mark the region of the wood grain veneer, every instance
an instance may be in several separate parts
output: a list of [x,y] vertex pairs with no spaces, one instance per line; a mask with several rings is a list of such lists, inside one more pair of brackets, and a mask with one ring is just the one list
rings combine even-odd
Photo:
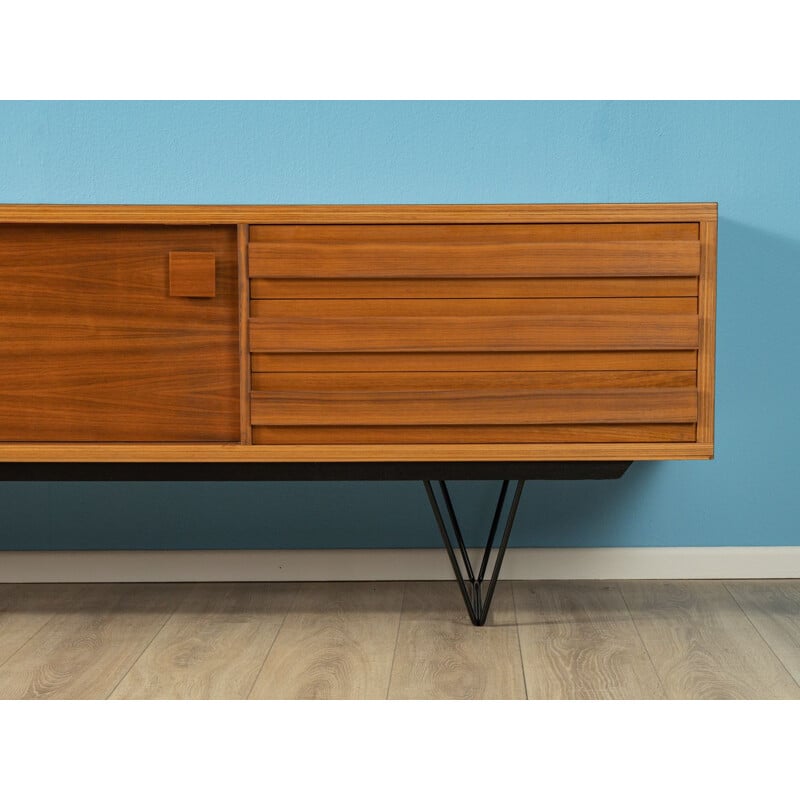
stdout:
[[698,369],[699,410],[698,419],[698,442],[713,443],[714,433],[715,340],[716,316],[716,269],[717,247],[717,220],[705,221],[700,226],[701,246],[701,266],[699,292],[699,315],[700,319]]
[[[716,235],[716,204],[579,205],[385,206],[0,206],[0,372],[0,460],[258,461],[567,460],[708,458],[713,454],[713,385]],[[169,254],[187,266],[183,276],[168,271]],[[209,286],[208,256],[215,260],[213,293]]]
[[249,237],[249,226],[245,224],[238,224],[237,229],[238,273],[238,292],[239,373],[240,440],[242,444],[250,444],[252,440],[252,428],[250,420],[250,407],[251,373],[249,335],[250,295],[247,276],[248,263],[247,256]]
[[398,425],[467,425],[607,423],[666,422],[694,422],[697,417],[697,394],[695,389],[662,388],[656,389],[537,390],[505,387],[500,391],[496,387],[489,389],[471,388],[456,390],[401,392],[382,389],[331,393],[308,391],[285,391],[253,392],[251,403],[252,422],[257,425],[350,425],[354,419],[365,425],[393,424]]
[[329,279],[325,278],[303,279],[252,279],[250,296],[254,299],[338,299],[361,298],[403,299],[422,298],[471,298],[602,297],[698,297],[698,277],[638,277],[633,278],[560,278],[458,279]]
[[[238,295],[235,227],[142,226],[52,225],[44,226],[0,225],[0,441],[64,441],[107,442],[239,441]],[[170,255],[186,271],[181,291],[199,291],[193,277],[199,262],[202,272],[212,260],[216,263],[215,297],[170,297]]]
[[216,296],[216,283],[215,279],[216,267],[215,253],[178,251],[169,253],[169,296],[174,297],[201,297],[210,298]]
[[[533,442],[694,441],[696,410],[695,371],[511,372],[438,373],[434,372],[288,373],[255,373],[253,399],[254,441],[261,444],[331,442],[397,443],[448,442],[496,443]],[[503,386],[502,396],[498,396],[497,385]],[[685,391],[665,392],[668,387]]]
[[253,375],[253,389],[273,397],[283,392],[317,393],[340,392],[354,393],[367,392],[409,393],[460,392],[481,392],[491,396],[498,396],[498,384],[505,391],[567,391],[574,390],[677,387],[695,389],[697,372],[689,370],[627,370],[623,371],[603,370],[553,371],[523,371],[403,372],[387,372],[257,373]]
[[481,278],[485,276],[500,278],[573,276],[577,277],[663,275],[697,275],[699,271],[700,242],[541,242],[494,244],[463,243],[454,241],[443,244],[394,243],[380,244],[359,243],[336,245],[325,243],[306,245],[293,243],[250,244],[250,277],[309,278],[322,274],[330,278]]
[[446,444],[453,441],[474,444],[639,442],[643,443],[662,442],[695,442],[697,426],[693,423],[625,424],[571,424],[512,425],[508,424],[487,426],[473,425],[382,425],[299,426],[281,425],[254,426],[253,431],[253,442],[257,444],[310,444],[322,442],[333,444],[412,444],[433,443]]
[[646,314],[651,315],[672,314],[697,315],[697,298],[691,297],[617,297],[481,298],[430,298],[407,299],[403,298],[310,300],[300,299],[285,299],[251,300],[250,313],[253,318],[301,317],[307,318],[369,317],[373,318],[396,317],[457,317],[555,315],[615,315]]
[[1,459],[8,462],[126,462],[139,463],[158,461],[174,463],[189,462],[326,462],[349,461],[357,462],[480,461],[605,461],[708,459],[713,456],[713,445],[698,443],[577,443],[551,444],[494,444],[490,447],[472,444],[404,444],[400,445],[326,444],[296,445],[179,444],[55,443],[10,443],[0,446]]
[[313,223],[252,225],[248,252],[250,284],[251,406],[254,442],[263,445],[396,445],[466,443],[500,447],[514,442],[535,445],[626,442],[644,444],[696,442],[698,433],[698,350],[700,343],[699,295],[709,251],[700,238],[708,223],[703,208],[693,221],[610,217],[581,223],[570,217],[467,222],[380,219],[368,224],[317,219]]
[[[576,242],[619,242],[698,241],[698,221],[684,222],[656,222],[610,221],[612,216],[590,224],[569,222],[564,215],[554,222],[535,218],[546,211],[547,206],[530,206],[531,219],[492,220],[490,224],[463,217],[453,220],[454,224],[437,219],[437,206],[429,206],[426,215],[429,219],[426,224],[406,220],[401,207],[386,207],[387,213],[385,219],[363,224],[358,212],[345,224],[328,224],[322,219],[294,225],[289,224],[255,225],[250,233],[253,245],[274,244],[312,246],[389,246],[403,248],[433,245],[493,245],[503,247],[511,244],[526,245],[538,242],[560,242],[572,245]],[[490,214],[494,206],[484,206]]]
[[436,352],[392,353],[252,353],[252,372],[290,372],[425,371],[484,371],[621,370],[694,370],[698,367],[696,350],[630,351],[488,352],[440,353]]
[[220,225],[225,224],[368,224],[453,223],[464,224],[487,223],[620,223],[686,222],[717,221],[717,203],[643,203],[639,204],[521,204],[359,205],[126,205],[0,204],[0,223],[11,222],[35,223],[172,224]]
[[433,316],[303,316],[291,317],[271,316],[251,319],[250,338],[252,352],[482,352],[578,350],[696,349],[698,345],[698,320],[696,315],[673,314],[496,315]]

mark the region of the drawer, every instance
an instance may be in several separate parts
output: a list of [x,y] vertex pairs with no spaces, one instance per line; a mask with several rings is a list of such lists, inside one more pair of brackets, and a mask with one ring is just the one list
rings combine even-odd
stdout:
[[696,315],[682,314],[624,315],[539,315],[410,316],[334,316],[324,315],[256,318],[250,322],[250,340],[252,352],[464,352],[691,349],[698,347],[698,321]]
[[254,373],[251,407],[256,443],[344,442],[411,442],[608,441],[614,440],[671,441],[692,440],[697,416],[696,372],[690,370],[479,372],[412,372]]
[[254,376],[252,402],[253,424],[302,425],[352,425],[355,421],[363,425],[514,425],[592,423],[655,423],[696,422],[697,407],[694,371],[598,372],[369,373],[261,374]]
[[700,264],[700,245],[696,223],[658,223],[650,224],[571,224],[417,225],[341,225],[253,226],[249,249],[249,277],[288,280],[323,278],[358,279],[468,279],[571,278],[657,276],[698,276]]

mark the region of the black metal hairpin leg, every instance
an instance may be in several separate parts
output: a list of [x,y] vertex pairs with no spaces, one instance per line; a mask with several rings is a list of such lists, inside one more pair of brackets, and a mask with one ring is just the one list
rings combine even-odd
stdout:
[[457,520],[451,498],[445,481],[438,481],[453,532],[464,566],[464,572],[460,567],[437,499],[430,480],[425,480],[424,485],[449,558],[472,623],[477,626],[483,626],[486,621],[521,496],[525,481],[518,480],[506,521],[503,533],[486,593],[482,597],[482,589],[491,553],[508,492],[509,480],[503,481],[480,567],[476,576]]

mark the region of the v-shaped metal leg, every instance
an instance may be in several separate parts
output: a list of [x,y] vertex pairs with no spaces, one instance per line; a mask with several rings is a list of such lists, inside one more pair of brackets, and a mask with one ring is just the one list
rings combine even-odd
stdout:
[[438,482],[455,540],[465,569],[461,569],[431,481],[425,479],[424,483],[433,512],[471,620],[474,625],[483,626],[486,621],[521,496],[525,481],[517,480],[503,533],[485,595],[482,591],[490,557],[506,500],[510,481],[503,481],[480,567],[476,575],[464,541],[447,486],[445,481]]

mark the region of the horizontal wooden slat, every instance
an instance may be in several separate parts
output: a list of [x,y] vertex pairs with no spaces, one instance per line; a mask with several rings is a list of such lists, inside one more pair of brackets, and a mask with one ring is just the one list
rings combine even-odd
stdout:
[[489,394],[501,395],[507,391],[531,390],[618,388],[696,387],[696,371],[600,371],[476,372],[365,372],[343,373],[330,372],[318,373],[255,373],[252,377],[252,389],[272,394],[283,392],[329,392],[333,395],[360,391],[383,392],[406,392],[413,397],[430,392],[480,391]]
[[495,387],[489,390],[433,391],[419,394],[397,391],[367,391],[335,392],[314,391],[252,392],[251,414],[253,425],[350,425],[355,420],[364,425],[465,425],[696,422],[697,394],[695,389],[681,388],[538,391]]
[[698,353],[694,350],[662,351],[646,351],[554,352],[514,352],[418,353],[255,353],[251,356],[252,372],[286,372],[465,371],[610,370],[696,370]]
[[352,243],[348,245],[276,243],[249,245],[249,277],[300,278],[320,277],[331,278],[400,278],[495,277],[500,278],[573,276],[577,277],[697,275],[699,271],[700,243],[695,241],[651,242],[575,242],[480,244],[475,243],[421,244],[407,242],[389,245]]
[[419,351],[442,352],[613,350],[692,349],[698,346],[698,320],[696,315],[671,314],[637,315],[572,315],[554,316],[542,314],[529,316],[399,317],[375,318],[371,317],[307,318],[284,317],[253,319],[250,323],[251,352],[400,352]]
[[697,314],[697,299],[690,297],[670,297],[578,298],[424,299],[308,300],[255,300],[250,303],[251,317],[317,317],[321,318],[410,316],[415,317],[514,315],[545,314]]
[[450,425],[428,426],[258,426],[253,429],[254,444],[318,444],[327,443],[344,444],[417,443],[445,444],[454,442],[480,444],[504,443],[647,442],[694,442],[696,427],[693,423],[664,424],[596,425],[526,425],[468,426]]
[[452,279],[295,279],[251,279],[250,284],[251,298],[256,299],[294,299],[397,298],[473,298],[532,297],[697,297],[699,280],[695,277],[644,278],[610,278]]
[[486,244],[508,242],[588,242],[611,241],[699,241],[699,222],[625,222],[604,220],[600,222],[584,223],[566,222],[522,224],[516,221],[510,224],[483,224],[473,221],[468,224],[376,224],[360,225],[338,224],[253,226],[250,230],[250,241],[254,243],[283,242],[281,243],[340,245],[357,242],[393,245],[405,245],[411,242],[422,244]]

